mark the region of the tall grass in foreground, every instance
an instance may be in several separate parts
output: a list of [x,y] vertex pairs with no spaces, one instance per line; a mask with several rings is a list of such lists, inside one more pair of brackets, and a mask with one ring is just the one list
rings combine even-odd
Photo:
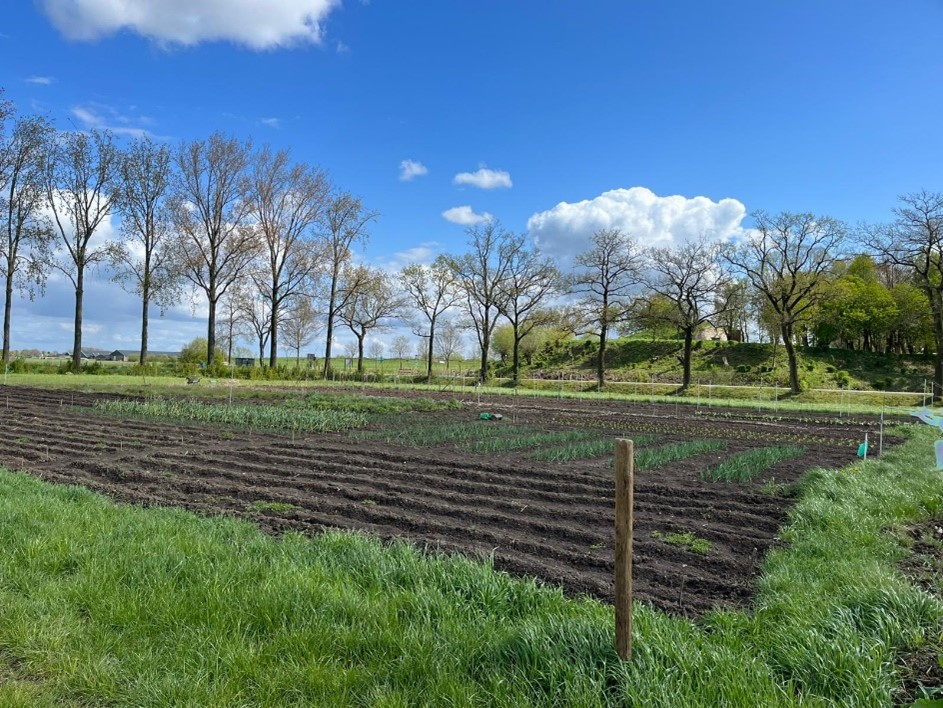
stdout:
[[706,479],[714,481],[739,482],[748,482],[778,462],[800,456],[805,453],[805,447],[783,445],[751,449],[735,455],[716,465],[710,467],[705,470],[702,476]]
[[362,413],[338,410],[326,410],[258,405],[236,405],[213,404],[194,401],[153,399],[145,401],[97,401],[94,407],[96,411],[110,416],[148,418],[178,422],[195,422],[233,426],[248,430],[259,429],[285,430],[315,432],[338,431],[364,425],[367,417]]
[[621,664],[612,647],[613,608],[593,601],[567,599],[557,590],[514,579],[470,560],[433,558],[400,543],[388,545],[354,534],[330,533],[311,539],[294,534],[273,540],[243,521],[199,518],[180,511],[119,506],[80,488],[54,487],[22,474],[0,472],[0,705],[294,705],[701,706],[888,706],[897,681],[893,663],[898,652],[937,641],[942,603],[909,584],[895,569],[905,552],[886,527],[943,513],[943,486],[932,459],[933,431],[913,428],[900,432],[915,438],[878,458],[842,470],[812,472],[806,479],[779,548],[767,559],[754,612],[714,611],[697,624],[637,605],[633,662]]

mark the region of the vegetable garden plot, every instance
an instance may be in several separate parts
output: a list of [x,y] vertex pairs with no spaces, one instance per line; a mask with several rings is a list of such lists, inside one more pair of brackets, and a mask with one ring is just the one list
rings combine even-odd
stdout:
[[[521,438],[521,444],[482,446],[478,452],[467,437],[429,445],[411,444],[409,436],[366,436],[357,432],[274,433],[98,415],[91,406],[103,396],[7,387],[0,409],[3,434],[0,464],[58,482],[80,484],[128,502],[185,507],[203,514],[223,513],[253,519],[268,531],[302,530],[314,533],[325,527],[357,529],[389,539],[401,538],[442,551],[493,557],[496,568],[562,585],[567,592],[612,597],[614,483],[610,456],[584,444],[594,436],[634,436],[648,441],[640,451],[696,440],[719,441],[723,444],[690,446],[696,453],[650,469],[642,467],[636,476],[635,596],[666,610],[695,615],[716,606],[746,606],[752,595],[752,578],[785,518],[791,499],[782,492],[812,466],[841,466],[852,461],[864,431],[877,432],[875,420],[835,421],[797,416],[767,419],[746,413],[715,416],[675,407],[545,399],[492,399],[460,408],[373,419],[367,432],[462,424],[492,431],[502,425],[501,440]],[[777,444],[804,447],[803,454],[776,462],[745,483],[703,480],[704,471],[737,454]],[[569,456],[565,461],[534,459],[535,451],[559,447],[567,439],[592,451],[592,457]],[[479,410],[500,410],[503,421],[479,421]],[[698,546],[666,542],[687,535],[707,542]]]

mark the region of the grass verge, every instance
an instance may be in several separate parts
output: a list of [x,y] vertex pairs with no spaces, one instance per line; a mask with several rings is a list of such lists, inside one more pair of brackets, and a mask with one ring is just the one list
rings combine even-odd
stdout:
[[703,478],[713,481],[738,482],[748,482],[778,462],[802,455],[805,451],[805,447],[797,446],[784,445],[751,449],[733,456],[716,465],[707,468],[702,474]]
[[51,486],[23,474],[0,472],[0,701],[4,705],[309,705],[780,706],[887,706],[898,683],[894,662],[901,652],[919,649],[938,636],[943,602],[909,583],[897,569],[906,552],[886,527],[943,515],[943,486],[933,461],[933,431],[909,427],[899,433],[913,438],[879,459],[860,462],[842,471],[816,471],[807,476],[782,536],[785,543],[768,557],[753,612],[717,611],[695,623],[637,605],[634,661],[623,665],[612,650],[613,609],[596,601],[567,599],[558,590],[514,579],[468,559],[431,557],[403,544],[388,545],[355,534],[329,533],[312,539],[296,535],[270,539],[246,522],[196,517],[181,511],[119,506],[81,488]]

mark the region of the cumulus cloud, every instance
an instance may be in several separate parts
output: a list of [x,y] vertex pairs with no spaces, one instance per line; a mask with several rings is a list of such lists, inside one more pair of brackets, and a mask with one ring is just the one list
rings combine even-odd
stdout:
[[428,168],[420,162],[412,159],[403,159],[400,164],[400,170],[399,181],[411,181],[416,177],[428,174]]
[[741,236],[744,232],[741,223],[746,214],[746,208],[739,200],[728,198],[715,202],[705,197],[659,196],[647,188],[638,186],[627,189],[617,189],[605,192],[595,198],[578,202],[561,202],[551,209],[533,214],[527,222],[527,229],[534,242],[544,253],[567,261],[583,250],[593,233],[601,229],[617,228],[636,238],[643,246],[683,243],[702,234],[718,239],[729,239]]
[[40,85],[51,85],[56,80],[52,77],[48,76],[41,76],[36,75],[28,77],[23,80],[28,83]]
[[464,205],[451,208],[443,212],[442,215],[446,220],[459,225],[473,225],[486,222],[492,220],[493,216],[486,212],[479,214],[475,213],[470,205]]
[[306,43],[320,44],[323,38],[323,22],[341,0],[200,0],[199,4],[191,0],[41,0],[43,10],[55,27],[68,39],[90,41],[127,29],[161,44],[191,46],[206,41],[231,41],[257,51]]
[[509,173],[501,170],[492,170],[483,166],[475,172],[463,172],[455,175],[453,182],[458,185],[466,185],[484,189],[508,188],[512,187],[512,181]]

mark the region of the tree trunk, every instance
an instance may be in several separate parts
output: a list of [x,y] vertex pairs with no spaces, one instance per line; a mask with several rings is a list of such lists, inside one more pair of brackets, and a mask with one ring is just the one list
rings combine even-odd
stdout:
[[689,387],[691,378],[691,363],[692,355],[693,327],[684,327],[683,368],[683,377],[681,389],[685,390]]
[[357,372],[362,377],[364,370],[364,345],[365,333],[361,334],[356,334],[358,341],[358,353]]
[[519,383],[520,346],[520,339],[518,335],[518,327],[515,323],[513,326],[513,339],[512,362],[512,379],[515,386]]
[[215,325],[216,323],[216,298],[209,299],[208,333],[207,340],[208,344],[207,353],[207,367],[211,366],[215,359],[216,347]]
[[605,357],[606,346],[608,330],[608,324],[605,322],[601,323],[599,350],[597,360],[597,390],[602,391],[604,387]]
[[793,394],[799,394],[801,389],[799,380],[797,358],[795,348],[793,341],[793,330],[792,325],[783,324],[782,327],[782,338],[787,357],[791,390]]
[[11,341],[10,337],[11,321],[11,315],[13,291],[13,282],[14,274],[12,264],[15,261],[8,259],[5,294],[3,332],[3,347],[2,358],[5,366],[9,364],[10,358]]
[[480,380],[483,385],[488,379],[488,351],[490,347],[490,316],[486,310],[482,325],[482,333],[481,341],[482,347],[480,365]]
[[336,301],[336,287],[337,275],[335,274],[332,280],[329,302],[326,332],[325,360],[324,367],[324,379],[330,378],[331,370],[332,340],[333,336],[333,329]]
[[73,356],[72,365],[74,373],[79,373],[81,369],[82,339],[83,300],[84,290],[84,264],[77,265],[77,273],[75,295],[74,338],[73,349]]
[[435,320],[434,319],[430,320],[429,340],[427,364],[427,382],[432,383],[433,369]]
[[144,367],[147,363],[148,343],[148,330],[149,288],[144,286],[142,296],[142,318],[141,341],[139,357],[139,364]]
[[270,304],[271,309],[269,341],[270,347],[269,366],[273,368],[277,366],[277,348],[278,310],[278,298],[276,294],[277,291],[273,288],[273,296]]

